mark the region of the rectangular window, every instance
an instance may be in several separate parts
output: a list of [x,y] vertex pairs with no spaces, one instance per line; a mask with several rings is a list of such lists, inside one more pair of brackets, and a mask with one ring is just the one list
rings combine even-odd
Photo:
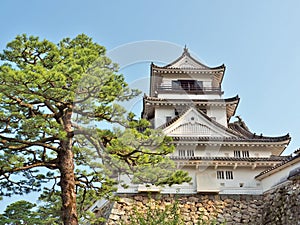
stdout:
[[186,91],[202,90],[203,88],[203,83],[202,81],[192,80],[173,80],[172,83],[172,87],[174,90],[179,89],[188,90]]
[[248,158],[249,156],[249,151],[242,151],[242,157],[244,158]]
[[182,157],[187,156],[185,154],[185,150],[178,150],[179,157],[180,156],[184,156]]
[[186,150],[187,152],[187,156],[189,157],[193,157],[194,155],[194,150]]
[[189,150],[191,149],[187,150],[178,150],[178,155],[184,157],[193,157],[194,155],[194,150]]
[[225,179],[232,180],[233,178],[233,172],[231,171],[217,171],[217,179]]
[[224,179],[224,171],[217,171],[217,179]]
[[226,171],[226,179],[233,179],[233,172],[231,171]]
[[239,151],[234,151],[234,157],[239,158],[241,157],[241,152]]
[[185,90],[190,90],[194,89],[194,81],[192,80],[179,80],[181,88]]
[[242,157],[243,158],[248,158],[249,156],[249,151],[234,151],[234,157],[238,158]]

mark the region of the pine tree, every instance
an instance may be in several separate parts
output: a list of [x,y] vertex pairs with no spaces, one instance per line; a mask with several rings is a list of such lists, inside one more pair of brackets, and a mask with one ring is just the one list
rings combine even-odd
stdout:
[[43,224],[40,219],[38,214],[34,209],[36,205],[26,201],[22,200],[20,200],[7,206],[4,212],[0,217],[0,225],[4,225],[8,224],[13,225],[22,225],[20,224],[27,225],[41,225]]
[[[126,118],[126,111],[115,102],[125,101],[137,96],[140,91],[129,88],[122,75],[118,73],[118,66],[105,56],[105,48],[83,34],[79,35],[73,39],[65,38],[57,44],[31,36],[23,34],[16,37],[12,42],[8,43],[6,48],[0,56],[2,61],[0,69],[0,196],[27,193],[34,191],[40,191],[45,185],[44,196],[50,196],[59,191],[61,199],[61,217],[64,224],[73,225],[78,223],[78,216],[77,209],[84,211],[88,199],[97,199],[111,196],[117,183],[116,177],[122,173],[129,173],[134,176],[135,183],[145,181],[156,184],[169,184],[185,182],[190,180],[187,175],[181,171],[176,171],[173,163],[165,156],[173,151],[173,147],[169,138],[164,137],[160,131],[150,130],[148,121],[142,120],[135,120],[131,113]],[[109,129],[104,124],[117,123],[124,128]],[[160,176],[152,176],[154,169]],[[80,193],[80,201],[76,200],[76,194]],[[162,170],[157,170],[157,164]]]

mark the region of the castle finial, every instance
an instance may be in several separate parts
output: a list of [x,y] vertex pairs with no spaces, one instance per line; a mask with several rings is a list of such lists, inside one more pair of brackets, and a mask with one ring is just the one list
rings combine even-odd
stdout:
[[184,47],[184,52],[188,52],[188,49],[186,44]]
[[243,121],[239,115],[234,116],[237,118],[239,123],[242,123]]
[[249,129],[246,125],[244,121],[242,120],[241,116],[237,115],[235,117],[239,120],[237,121],[236,121],[240,126],[249,131]]

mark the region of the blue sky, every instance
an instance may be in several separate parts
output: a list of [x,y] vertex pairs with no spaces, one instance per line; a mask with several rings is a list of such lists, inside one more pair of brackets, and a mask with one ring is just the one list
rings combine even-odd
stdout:
[[[300,105],[300,73],[298,68],[300,64],[300,0],[288,0],[284,1],[274,0],[259,1],[223,0],[160,1],[156,0],[146,1],[134,0],[130,1],[64,0],[41,1],[35,0],[20,1],[12,0],[1,0],[0,5],[0,50],[4,49],[7,42],[11,41],[17,34],[26,33],[57,42],[65,37],[74,37],[78,34],[84,33],[92,37],[94,41],[106,47],[109,52],[117,48],[135,42],[143,42],[151,40],[157,43],[168,43],[179,48],[183,48],[185,44],[196,57],[209,66],[217,66],[224,63],[227,67],[222,87],[225,92],[224,97],[231,97],[238,94],[241,99],[237,114],[241,116],[253,132],[274,136],[290,133],[292,141],[284,154],[289,154],[300,147],[300,121],[299,117]],[[121,70],[128,82],[134,85],[144,83],[149,75],[149,61],[155,61],[160,58],[152,55],[147,59],[143,59],[138,63],[132,63]],[[173,60],[182,53],[175,47],[165,59]],[[157,47],[157,55],[163,54]]]

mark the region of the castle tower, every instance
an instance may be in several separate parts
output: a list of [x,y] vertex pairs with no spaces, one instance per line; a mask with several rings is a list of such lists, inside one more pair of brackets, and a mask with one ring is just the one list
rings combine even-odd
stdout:
[[261,194],[263,189],[259,181],[254,178],[263,171],[285,161],[288,157],[280,156],[290,141],[290,136],[269,137],[252,133],[241,118],[237,116],[237,121],[231,122],[239,103],[239,97],[223,98],[223,92],[221,86],[225,71],[225,66],[208,67],[191,56],[185,47],[182,55],[173,62],[165,66],[158,66],[152,63],[151,67],[150,94],[144,96],[142,117],[148,119],[155,129],[162,129],[165,134],[173,138],[177,150],[170,156],[176,163],[179,169],[188,171],[193,180],[191,184],[184,184],[161,190],[165,193],[172,193],[176,190],[185,193],[192,193],[211,192],[223,194]]
[[[128,177],[128,187],[124,189],[120,184],[116,194],[126,198],[114,205],[108,220],[110,225],[119,220],[127,220],[127,214],[131,213],[133,201],[139,207],[145,204],[148,195],[142,192],[160,192],[162,196],[160,206],[165,201],[170,203],[170,194],[178,194],[184,213],[188,213],[186,221],[195,221],[198,217],[198,212],[209,209],[211,213],[212,204],[217,207],[216,202],[229,200],[230,204],[226,203],[224,211],[218,212],[221,216],[221,222],[223,217],[234,223],[238,221],[249,224],[261,224],[265,221],[270,221],[278,216],[282,217],[282,211],[270,218],[271,212],[278,212],[278,196],[283,188],[289,188],[290,191],[284,191],[283,196],[280,201],[289,199],[294,193],[299,184],[300,158],[299,150],[295,152],[296,156],[280,156],[290,141],[290,135],[286,135],[275,137],[269,137],[251,132],[240,116],[234,116],[239,102],[239,97],[223,98],[223,92],[221,86],[225,71],[225,65],[212,68],[203,64],[191,56],[186,47],[182,55],[173,62],[165,66],[159,66],[151,64],[150,94],[143,97],[143,106],[142,117],[148,119],[151,123],[153,128],[160,129],[168,136],[172,137],[176,150],[169,157],[173,160],[179,169],[187,171],[192,179],[191,183],[161,187],[145,184],[133,184]],[[109,201],[104,199],[94,203],[90,210],[94,212],[105,212],[109,205]],[[245,219],[241,219],[241,210],[233,211],[233,206],[244,204],[243,215]],[[195,207],[193,212],[186,210],[199,202],[203,205],[202,209]],[[282,218],[294,220],[292,214],[286,214]],[[270,213],[262,215],[261,205],[265,206],[263,210]],[[265,205],[261,199],[262,195],[266,200]],[[293,203],[290,207],[297,208],[297,204]],[[211,204],[206,205],[205,200]],[[272,194],[268,193],[272,189]]]

